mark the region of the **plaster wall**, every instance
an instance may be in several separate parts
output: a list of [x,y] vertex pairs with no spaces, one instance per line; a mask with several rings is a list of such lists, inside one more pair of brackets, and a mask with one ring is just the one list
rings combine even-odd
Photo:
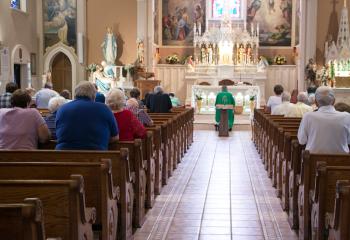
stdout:
[[87,63],[100,63],[103,59],[101,47],[104,37],[107,31],[106,30],[109,26],[113,27],[113,31],[117,37],[118,48],[117,65],[124,64],[128,64],[134,62],[136,59],[137,53],[137,46],[136,42],[137,38],[137,0],[87,0]]

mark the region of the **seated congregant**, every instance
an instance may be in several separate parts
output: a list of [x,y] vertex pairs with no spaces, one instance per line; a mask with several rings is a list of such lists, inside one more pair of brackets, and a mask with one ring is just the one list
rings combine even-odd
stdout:
[[109,142],[114,142],[118,140],[118,129],[115,118],[109,108],[104,104],[95,102],[96,90],[93,84],[86,81],[81,81],[75,89],[75,100],[67,103],[60,107],[56,116],[56,131],[57,141],[56,150],[108,150]]
[[48,109],[50,112],[50,114],[49,115],[45,117],[45,121],[50,131],[51,135],[51,139],[56,140],[56,127],[55,122],[57,111],[61,106],[67,102],[67,98],[66,100],[64,97],[58,96],[60,97],[55,97],[51,98],[48,105]]
[[160,86],[156,86],[154,89],[154,93],[147,96],[146,105],[148,109],[149,109],[151,113],[167,113],[171,111],[172,105],[170,98],[168,94],[164,93],[163,88]]
[[295,111],[296,106],[292,103],[290,103],[291,95],[290,93],[285,91],[286,92],[283,92],[281,96],[282,102],[282,103],[274,107],[274,108],[271,113],[273,115],[283,115],[286,117],[292,117],[292,116]]
[[141,94],[139,89],[135,87],[136,88],[133,88],[130,92],[130,98],[133,98],[137,100],[139,108],[144,108],[145,106],[143,102],[143,101],[140,100],[140,98]]
[[337,111],[341,112],[345,112],[350,113],[350,105],[347,104],[342,102],[338,102],[340,103],[336,103],[334,106]]
[[126,103],[125,109],[130,110],[144,126],[152,126],[153,124],[153,122],[149,115],[146,113],[144,109],[140,109],[138,102],[135,98],[131,98],[127,100]]
[[138,120],[130,110],[124,109],[125,103],[125,96],[123,92],[119,89],[113,88],[115,89],[110,90],[106,98],[106,103],[112,111],[117,122],[119,130],[119,141],[131,141],[137,138],[144,138],[146,135],[146,130],[139,120]]
[[306,145],[306,150],[308,150],[312,153],[325,153],[330,154],[345,153],[349,153],[350,135],[350,114],[336,111],[334,107],[335,99],[334,91],[329,87],[322,86],[317,89],[315,95],[316,99],[316,103],[319,109],[315,112],[310,112],[305,114],[301,122],[298,133],[299,144]]
[[305,113],[308,112],[312,112],[313,110],[313,108],[311,106],[307,105],[308,101],[308,96],[306,92],[302,92],[298,94],[297,99],[297,103],[296,103],[294,108],[289,108],[292,110],[285,115],[285,116],[290,117],[297,117],[302,118]]
[[95,89],[96,89],[96,93],[95,102],[104,103],[105,103],[105,98],[104,94],[98,91],[98,87],[95,83],[94,85]]
[[31,102],[31,98],[27,92],[19,89],[12,94],[11,103],[14,108],[6,108],[0,109],[0,149],[23,149],[30,150],[38,148],[38,142],[44,143],[48,141],[50,137],[49,131],[45,121],[37,110],[32,108],[28,108]]
[[55,91],[54,92],[52,83],[47,82],[46,84],[45,82],[44,88],[43,88],[37,92],[34,96],[36,103],[37,108],[42,109],[47,109],[49,100],[53,97],[56,97],[60,95]]
[[308,100],[308,105],[312,107],[313,111],[317,110],[316,100],[315,97],[315,93],[314,95],[313,93],[309,95]]
[[282,85],[275,85],[274,87],[274,91],[275,95],[274,96],[270,96],[267,103],[268,111],[271,112],[275,109],[274,108],[282,103],[282,99],[281,96],[284,90]]
[[60,93],[60,96],[64,98],[68,101],[71,100],[71,92],[69,90],[65,89]]
[[174,93],[169,93],[169,94],[172,104],[173,107],[178,107],[182,104],[180,104],[180,100],[176,97]]
[[0,95],[0,108],[11,108],[11,97],[14,91],[16,91],[18,89],[18,85],[14,82],[10,82],[6,84],[6,86],[5,93]]

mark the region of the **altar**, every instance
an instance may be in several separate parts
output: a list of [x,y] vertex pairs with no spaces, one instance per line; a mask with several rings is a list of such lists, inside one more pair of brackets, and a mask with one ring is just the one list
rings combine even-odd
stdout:
[[[228,86],[228,91],[233,94],[235,100],[236,106],[236,113],[246,115],[250,115],[251,113],[252,104],[258,108],[260,107],[260,88],[257,86],[249,86],[241,84],[243,85],[232,86]],[[196,108],[197,114],[215,114],[215,102],[217,94],[221,92],[221,86],[214,86],[192,85],[192,94],[191,105]]]

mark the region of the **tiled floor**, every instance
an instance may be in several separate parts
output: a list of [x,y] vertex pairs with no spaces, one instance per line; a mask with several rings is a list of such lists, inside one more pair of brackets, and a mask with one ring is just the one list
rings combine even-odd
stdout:
[[144,239],[195,240],[220,240],[233,239],[242,240],[249,239],[253,240],[266,239],[297,239],[296,234],[290,230],[287,220],[287,216],[280,207],[280,200],[277,198],[257,153],[251,140],[249,131],[234,131],[229,138],[219,138],[214,131],[195,131],[195,141],[169,182],[164,188],[161,195],[157,197],[155,207],[148,212],[146,221],[143,227],[136,232],[135,240]]

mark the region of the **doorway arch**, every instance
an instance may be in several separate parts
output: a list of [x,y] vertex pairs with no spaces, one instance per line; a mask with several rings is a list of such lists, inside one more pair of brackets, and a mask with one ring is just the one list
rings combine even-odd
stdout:
[[[71,65],[71,89],[69,89],[72,93],[74,96],[74,90],[77,83],[77,77],[79,64],[78,63],[78,59],[76,54],[74,48],[68,46],[60,42],[51,47],[47,48],[46,52],[44,56],[44,73],[46,73],[50,71],[52,71],[52,65],[57,56],[61,54],[63,54],[68,58]],[[44,83],[43,81],[42,86]]]
[[19,87],[23,89],[30,86],[31,84],[30,59],[30,54],[28,50],[24,45],[18,44],[13,49],[11,53],[11,73],[12,78],[11,81],[13,81],[17,83]]
[[51,69],[53,89],[58,92],[61,92],[66,89],[72,92],[72,67],[71,63],[69,59],[64,53],[61,52],[57,54],[56,55],[52,62]]

